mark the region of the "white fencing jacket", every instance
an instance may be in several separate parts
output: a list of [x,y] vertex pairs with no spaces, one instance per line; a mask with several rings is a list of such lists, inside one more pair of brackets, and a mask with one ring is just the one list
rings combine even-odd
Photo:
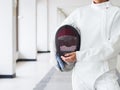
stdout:
[[[81,7],[75,10],[62,24],[62,25],[69,24],[67,25],[72,25],[80,29],[81,37],[81,46],[80,51],[77,51],[76,53],[77,61],[74,68],[73,73],[73,83],[76,82],[80,83],[79,82],[79,79],[83,79],[84,81],[86,80],[92,87],[94,84],[95,80],[106,72],[116,68],[117,58],[118,54],[120,51],[120,9],[117,7],[111,5],[109,1],[104,3],[96,4],[92,3],[92,4],[87,6]],[[55,31],[53,35],[53,38],[51,42],[51,60],[54,65],[54,66],[58,64],[57,63],[55,59],[55,51],[56,53],[55,46]],[[77,79],[74,78],[78,77],[77,78]]]

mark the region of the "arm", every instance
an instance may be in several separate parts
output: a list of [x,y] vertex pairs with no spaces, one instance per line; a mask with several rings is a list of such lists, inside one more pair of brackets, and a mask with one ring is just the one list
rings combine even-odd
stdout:
[[117,55],[118,55],[118,54],[120,51],[120,9],[116,14],[112,24],[112,27],[110,29],[110,37],[107,41],[106,39],[106,42],[102,43],[100,47],[95,48],[91,48],[83,51],[77,51],[76,54],[77,61],[90,61],[88,60],[103,61],[108,60],[113,57]]

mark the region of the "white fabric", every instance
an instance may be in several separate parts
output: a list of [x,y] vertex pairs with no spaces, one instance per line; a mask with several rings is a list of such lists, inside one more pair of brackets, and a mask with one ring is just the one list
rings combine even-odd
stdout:
[[115,77],[117,77],[114,71],[112,71],[107,73],[106,73],[99,77],[96,81],[95,86],[94,84],[95,90],[120,90],[120,87],[117,81],[117,78]]
[[[74,81],[73,84],[73,90],[116,90],[120,90],[120,88],[117,81],[117,77],[114,70],[110,72],[108,72],[99,77],[96,81],[93,87],[95,88],[93,89],[92,88],[90,84],[89,82],[88,84],[88,82],[84,80],[84,78],[79,80],[78,82],[78,79],[79,75],[78,77],[74,77],[73,81]],[[77,83],[77,85],[74,84],[75,83]]]
[[[97,78],[98,78],[105,73],[116,68],[117,56],[120,50],[120,9],[117,7],[111,5],[109,1],[104,3],[96,4],[92,3],[91,5],[82,7],[79,8],[72,13],[60,26],[63,25],[68,24],[76,27],[80,29],[81,37],[81,50],[76,52],[77,60],[76,64],[73,70],[73,77],[72,75],[73,83],[73,90],[94,90],[94,85]],[[55,54],[56,50],[55,49],[55,31],[53,35],[53,38],[51,42],[51,61],[55,63],[53,63],[54,67],[56,65]],[[81,87],[81,83],[82,83],[86,86],[84,83],[86,83],[88,87],[85,88],[87,89],[80,89],[76,87]],[[82,81],[83,79],[83,83]]]

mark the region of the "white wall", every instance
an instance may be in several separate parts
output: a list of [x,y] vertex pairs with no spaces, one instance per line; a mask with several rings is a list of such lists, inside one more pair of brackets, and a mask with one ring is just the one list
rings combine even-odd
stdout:
[[20,40],[18,40],[19,46],[18,44],[19,48],[18,46],[19,54],[19,59],[36,59],[36,51],[37,53],[36,46],[36,0],[19,0],[19,26],[18,26],[19,28],[18,33],[19,31],[18,37],[19,35],[18,39]]
[[37,50],[40,51],[48,51],[48,38],[49,40],[48,35],[48,21],[47,21],[48,19],[48,15],[47,10],[48,12],[47,0],[37,0]]
[[16,57],[16,49],[15,45],[16,47],[15,36],[16,36],[15,33],[14,20],[15,22],[14,18],[15,16],[14,12],[15,13],[13,10],[13,0],[0,0],[0,75],[11,75],[15,74],[15,67],[16,59],[15,61]]
[[57,26],[58,26],[64,21],[67,16],[66,12],[65,12],[60,8],[58,8],[57,11]]

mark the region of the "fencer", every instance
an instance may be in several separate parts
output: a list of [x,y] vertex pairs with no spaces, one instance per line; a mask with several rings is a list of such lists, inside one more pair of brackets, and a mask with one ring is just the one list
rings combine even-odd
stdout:
[[[117,7],[112,5],[110,1],[108,0],[92,0],[92,1],[91,5],[84,6],[77,9],[71,14],[65,20],[60,26],[65,25],[71,25],[76,27],[80,29],[81,35],[81,46],[80,51],[72,52],[73,53],[68,53],[64,56],[61,56],[62,59],[66,62],[76,62],[72,72],[72,84],[73,90],[120,90],[120,88],[117,81],[118,77],[116,73],[117,72],[116,65],[118,53],[120,52],[120,9]],[[54,38],[55,34],[56,31],[55,31],[51,40],[50,44],[51,56],[51,60],[54,66],[58,65],[55,59],[55,51],[56,53],[55,46],[55,42]]]

